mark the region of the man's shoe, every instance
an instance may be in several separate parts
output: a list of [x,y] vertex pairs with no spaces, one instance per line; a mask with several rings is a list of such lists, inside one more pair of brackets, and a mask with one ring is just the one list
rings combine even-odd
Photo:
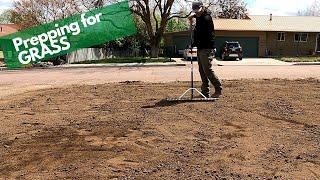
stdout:
[[222,95],[222,90],[216,90],[215,93],[210,97],[213,98],[220,98]]

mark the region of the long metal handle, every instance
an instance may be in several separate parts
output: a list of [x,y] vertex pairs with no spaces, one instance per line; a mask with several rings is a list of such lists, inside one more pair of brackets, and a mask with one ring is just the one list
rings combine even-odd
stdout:
[[192,24],[190,24],[190,40],[191,56],[191,99],[195,98],[194,97],[194,84],[193,80],[194,82],[193,71],[193,49],[192,45],[193,41],[193,28],[194,28]]
[[191,90],[192,88],[191,93],[191,99],[193,99],[194,95],[194,84],[193,80],[194,82],[193,77],[193,54],[191,54]]

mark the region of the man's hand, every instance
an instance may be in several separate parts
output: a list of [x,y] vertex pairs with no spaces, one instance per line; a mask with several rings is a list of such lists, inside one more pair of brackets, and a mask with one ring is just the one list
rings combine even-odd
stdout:
[[191,26],[193,23],[193,19],[196,14],[197,13],[192,12],[188,17],[189,23]]

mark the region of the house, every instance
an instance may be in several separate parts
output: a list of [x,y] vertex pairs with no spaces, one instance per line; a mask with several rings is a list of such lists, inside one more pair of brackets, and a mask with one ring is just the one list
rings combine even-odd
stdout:
[[19,26],[15,24],[0,24],[0,37],[3,36],[17,32],[19,30]]
[[[244,57],[255,57],[278,56],[312,55],[313,54],[320,53],[320,17],[302,16],[273,16],[270,13],[270,16],[262,15],[249,15],[247,19],[213,19],[214,21],[216,37],[216,45],[218,53],[219,54],[224,42],[227,41],[239,41],[244,50]],[[190,32],[186,31],[178,32],[166,33],[164,37],[165,46],[174,47],[178,53],[178,50],[184,49],[190,42]]]
[[[17,32],[19,30],[19,26],[15,24],[0,24],[0,37],[10,34]],[[0,48],[0,61],[3,61],[4,60],[3,53]]]

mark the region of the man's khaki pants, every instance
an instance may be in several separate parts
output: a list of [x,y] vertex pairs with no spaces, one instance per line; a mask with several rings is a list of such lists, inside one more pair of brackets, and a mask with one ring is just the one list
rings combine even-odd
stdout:
[[201,90],[203,94],[209,94],[209,80],[211,83],[215,88],[215,90],[222,90],[222,86],[221,82],[214,72],[212,68],[212,59],[208,59],[211,54],[212,49],[199,49],[197,53],[198,55],[198,60],[199,70],[202,81],[202,83]]

